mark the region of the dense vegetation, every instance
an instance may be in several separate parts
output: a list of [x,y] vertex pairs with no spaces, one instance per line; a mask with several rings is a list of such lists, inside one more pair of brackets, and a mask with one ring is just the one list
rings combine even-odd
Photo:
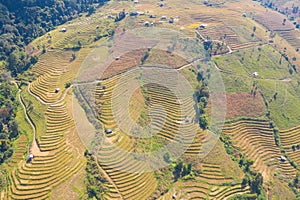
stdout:
[[87,152],[85,152],[85,157],[87,158],[86,173],[86,187],[89,199],[95,199],[100,200],[98,199],[102,199],[106,191],[107,193],[108,188],[103,185],[106,183],[107,183],[107,181],[101,172],[100,172],[96,162],[97,162],[92,154],[90,154]]
[[12,143],[13,140],[18,137],[18,124],[16,120],[15,119],[15,107],[17,106],[17,102],[15,98],[16,94],[16,90],[15,90],[13,85],[11,85],[9,81],[10,77],[6,74],[4,73],[0,75],[0,164],[1,164],[10,157],[11,157],[13,152]]
[[210,71],[208,68],[205,75],[203,70],[200,70],[197,75],[198,84],[198,88],[195,94],[198,102],[199,116],[199,124],[201,128],[205,130],[206,129],[208,128],[208,121],[205,109],[208,103],[209,93],[208,84],[208,80],[210,76]]
[[0,0],[0,61],[7,61],[3,64],[10,70],[14,76],[28,69],[30,65],[37,62],[37,58],[26,55],[33,52],[25,52],[25,46],[31,42],[34,39],[42,35],[51,30],[56,26],[64,23],[79,16],[83,12],[87,12],[88,15],[93,13],[97,7],[103,5],[106,0],[79,0],[75,1],[71,0],[30,0],[32,1],[20,0],[13,1],[7,0]]

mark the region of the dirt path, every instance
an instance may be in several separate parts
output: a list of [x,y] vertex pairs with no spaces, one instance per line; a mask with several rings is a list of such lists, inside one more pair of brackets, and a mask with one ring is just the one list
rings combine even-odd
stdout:
[[202,61],[203,59],[202,57],[201,59],[197,59],[191,62],[176,69],[177,71],[178,69],[178,71],[187,67],[193,64],[194,63],[199,62],[197,61]]
[[42,153],[39,148],[37,144],[36,137],[36,129],[27,112],[26,107],[21,97],[20,93],[21,91],[18,85],[15,81],[12,81],[13,85],[14,83],[18,89],[18,99],[23,109],[26,119],[29,123],[32,128],[33,132],[33,138],[31,148],[30,150],[33,155],[41,155]]
[[124,200],[124,198],[121,193],[118,189],[114,182],[110,177],[100,165],[99,166],[98,160],[96,156],[93,156],[95,160],[99,170],[100,170],[100,171],[105,177],[108,181],[110,183],[111,183],[116,190],[122,200]]

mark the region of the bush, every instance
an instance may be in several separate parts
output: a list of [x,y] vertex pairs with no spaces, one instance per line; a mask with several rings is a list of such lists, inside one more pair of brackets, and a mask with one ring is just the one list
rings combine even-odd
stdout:
[[68,82],[66,83],[65,84],[65,88],[68,88],[72,85],[70,84],[72,83]]

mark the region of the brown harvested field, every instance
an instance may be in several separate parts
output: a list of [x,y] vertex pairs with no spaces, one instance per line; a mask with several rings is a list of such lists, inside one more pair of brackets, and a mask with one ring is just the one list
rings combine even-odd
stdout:
[[189,63],[185,60],[185,59],[178,55],[162,50],[156,49],[154,49],[150,51],[149,56],[145,63],[145,65],[162,65],[167,66],[173,68],[178,68],[187,64]]
[[281,31],[279,32],[280,36],[284,38],[286,40],[287,40],[290,45],[296,48],[300,48],[300,31],[298,30],[294,30],[290,31]]
[[[146,55],[147,49],[140,49],[138,50],[134,50],[121,56],[118,60],[114,60],[105,71],[101,77],[103,79],[105,79],[113,76],[123,72],[131,68],[139,66],[141,63],[142,58]],[[178,55],[162,50],[156,49],[154,49],[149,52],[149,55],[144,64],[147,65],[151,65],[156,66],[160,65],[165,66],[172,68],[178,68],[187,64],[189,63],[183,58]]]
[[[241,93],[227,93],[226,96],[226,119],[231,119],[239,117],[259,117],[265,114],[266,113],[266,109],[262,98],[260,94],[256,94],[255,98],[254,96],[249,93],[243,92],[239,92]],[[210,113],[211,108],[211,104],[210,101],[206,109],[208,109],[207,113]],[[223,102],[217,102],[215,106],[224,106]]]
[[121,72],[123,72],[131,68],[135,67],[139,65],[141,60],[144,56],[147,50],[145,49],[140,49],[138,50],[134,50],[121,56],[120,57],[118,60],[113,61],[105,71],[102,76],[103,79],[113,76]]
[[285,20],[286,18],[287,17],[275,11],[267,10],[265,11],[267,12],[256,14],[254,17],[254,19],[272,31],[285,31],[292,30],[294,29],[294,25],[288,20],[287,19],[285,23],[283,23],[284,18]]

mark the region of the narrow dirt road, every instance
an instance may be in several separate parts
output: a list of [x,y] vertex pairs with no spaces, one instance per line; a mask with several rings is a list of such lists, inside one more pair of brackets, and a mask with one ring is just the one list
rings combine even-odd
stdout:
[[120,197],[120,199],[124,200],[124,198],[121,193],[118,189],[114,182],[101,166],[99,165],[98,160],[96,156],[93,156],[100,171],[105,177],[108,181],[110,183],[111,183],[116,190]]
[[18,90],[18,99],[23,109],[26,119],[29,123],[32,128],[33,132],[33,138],[32,142],[31,149],[30,149],[32,154],[35,155],[40,155],[41,153],[41,152],[37,144],[36,137],[36,129],[27,112],[26,107],[21,97],[20,93],[21,91],[17,83],[18,82],[12,81],[13,84],[15,84]]

